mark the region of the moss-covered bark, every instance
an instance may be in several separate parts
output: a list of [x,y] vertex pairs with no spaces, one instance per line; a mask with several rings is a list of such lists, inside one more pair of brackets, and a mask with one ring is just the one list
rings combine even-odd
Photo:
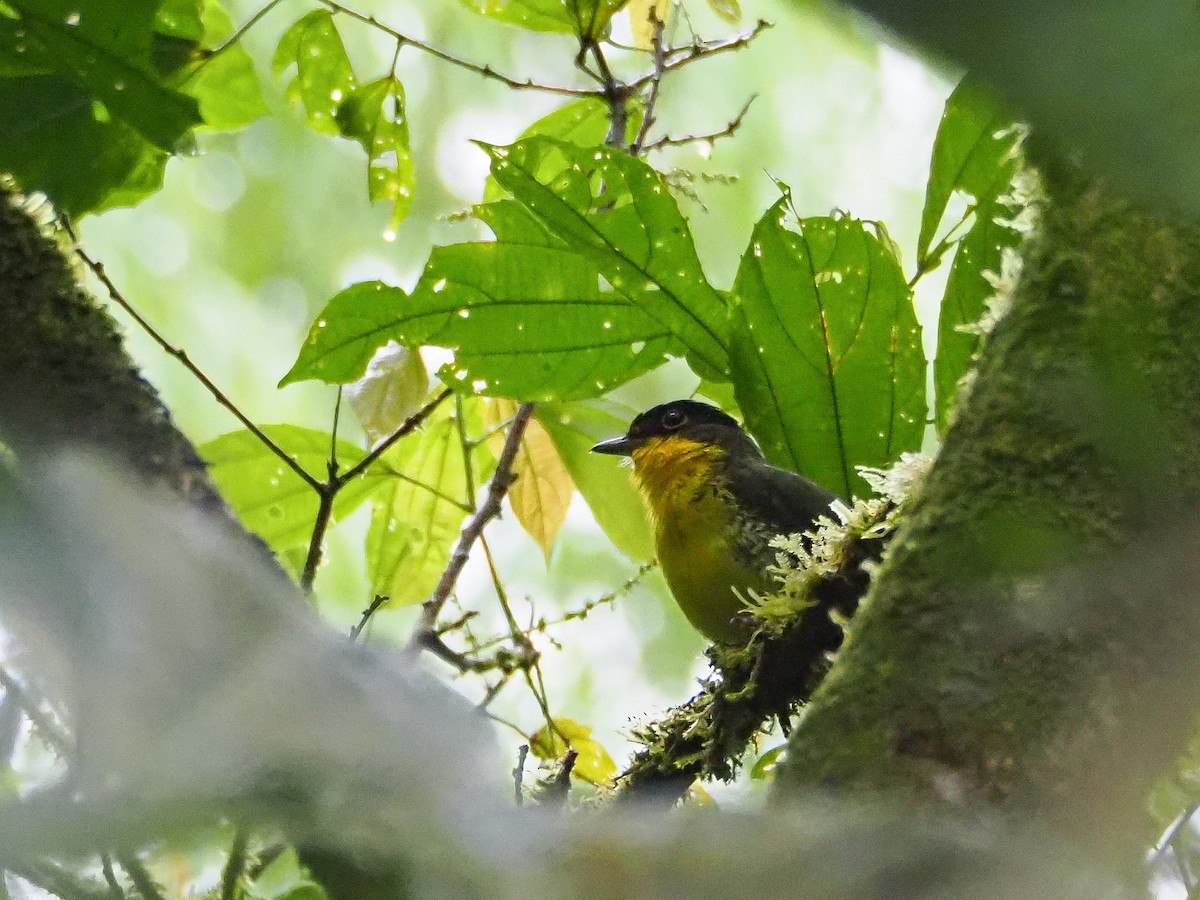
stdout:
[[140,376],[124,349],[114,320],[77,283],[76,276],[56,241],[45,233],[10,190],[0,187],[0,439],[21,457],[33,459],[66,447],[97,447],[121,463],[124,468],[154,481],[167,483],[193,501],[219,505],[218,495],[205,476],[203,464],[187,439],[174,428],[154,389]]
[[973,391],[949,434],[923,494],[895,541],[834,667],[794,733],[780,783],[783,794],[815,785],[899,792],[912,798],[1034,812],[1070,829],[1075,838],[1133,849],[1145,826],[1143,801],[1154,778],[1185,746],[1200,705],[1200,610],[1194,587],[1195,551],[1187,548],[1200,494],[1200,236],[1146,215],[1101,185],[1058,170],[1046,177],[1050,199],[1011,311],[987,343]]

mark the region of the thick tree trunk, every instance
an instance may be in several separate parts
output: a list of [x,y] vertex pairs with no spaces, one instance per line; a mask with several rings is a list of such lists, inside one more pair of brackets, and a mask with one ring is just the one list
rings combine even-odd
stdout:
[[1144,801],[1153,782],[1185,747],[1200,709],[1200,605],[1197,601],[1200,409],[1200,236],[1152,217],[1065,168],[1045,173],[1049,200],[1010,313],[988,340],[971,395],[951,429],[921,497],[891,549],[837,661],[792,737],[779,791],[787,796],[817,786],[895,793],[916,801],[1034,814],[1096,849],[1118,849],[1132,865],[1150,835]]

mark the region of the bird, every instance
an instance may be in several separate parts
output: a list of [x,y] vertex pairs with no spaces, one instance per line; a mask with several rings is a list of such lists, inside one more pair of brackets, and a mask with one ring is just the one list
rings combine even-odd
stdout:
[[827,514],[837,495],[799,474],[771,465],[751,436],[729,415],[711,404],[686,399],[660,404],[636,416],[623,436],[600,442],[591,448],[592,452],[630,457],[633,474],[648,507],[653,526],[657,557],[670,591],[690,623],[707,638],[718,644],[744,644],[750,633],[743,612],[752,593],[767,593],[774,585],[768,571],[778,552],[769,543],[774,536],[809,531],[819,516]]

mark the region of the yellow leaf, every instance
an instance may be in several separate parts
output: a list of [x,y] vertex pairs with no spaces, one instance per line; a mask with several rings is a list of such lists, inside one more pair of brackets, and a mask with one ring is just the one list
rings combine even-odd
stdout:
[[684,798],[684,802],[687,806],[704,809],[717,809],[718,805],[716,802],[699,781],[695,781],[689,788]]
[[742,16],[742,12],[738,0],[708,0],[709,5],[713,12],[721,18],[731,23],[736,23],[740,21]]
[[566,754],[568,748],[576,750],[577,756],[572,772],[583,780],[595,785],[609,785],[617,772],[617,766],[604,747],[591,737],[592,729],[573,720],[564,718],[555,718],[553,731],[549,726],[543,726],[530,740],[530,750],[539,759],[559,759]]
[[[634,46],[639,49],[648,51],[653,49],[653,39],[656,22],[665,24],[670,8],[670,0],[632,0],[627,9],[630,20]],[[724,0],[724,2],[732,2],[736,4],[736,0]]]
[[[535,419],[530,419],[512,468],[517,477],[509,491],[509,501],[517,519],[525,530],[539,545],[548,561],[558,533],[565,520],[574,492],[574,482],[545,428]],[[485,415],[488,425],[496,425],[510,417],[516,409],[512,401],[497,399],[487,404]],[[504,441],[503,434],[497,433],[488,438],[493,450],[497,454]]]

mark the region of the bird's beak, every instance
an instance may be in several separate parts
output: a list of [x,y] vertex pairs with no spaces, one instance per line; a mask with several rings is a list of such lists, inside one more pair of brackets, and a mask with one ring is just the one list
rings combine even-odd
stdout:
[[595,445],[591,449],[592,452],[614,455],[630,456],[636,445],[627,435],[621,437],[612,439],[601,442]]

